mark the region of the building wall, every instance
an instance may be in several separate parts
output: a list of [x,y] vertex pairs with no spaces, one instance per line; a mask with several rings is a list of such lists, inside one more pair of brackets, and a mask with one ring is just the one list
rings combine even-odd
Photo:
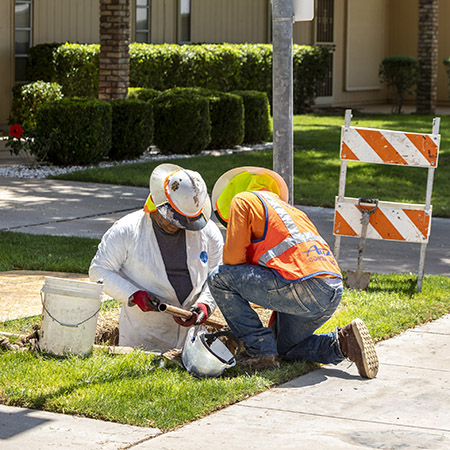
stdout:
[[[373,0],[362,2],[355,0],[335,0],[334,8],[335,14],[335,42],[336,48],[334,56],[333,101],[333,105],[344,107],[351,106],[355,107],[366,104],[383,102],[386,98],[386,92],[382,85],[377,83],[378,66],[387,47],[388,27],[388,0]],[[349,26],[348,20],[353,21],[353,26]],[[367,8],[360,7],[363,2]]]
[[268,42],[268,26],[269,2],[265,0],[192,0],[191,7],[191,18],[192,42],[197,43],[207,42],[210,43],[264,43]]
[[[417,57],[418,35],[418,0],[390,0],[390,7],[389,38],[389,44],[386,56],[397,55],[404,55]],[[448,17],[450,17],[450,0],[440,0],[439,5],[439,33],[438,66],[437,101],[438,105],[443,105],[450,104],[448,86],[448,78],[444,64],[442,63],[443,59],[450,57],[450,29],[448,26]],[[409,96],[407,100],[412,101],[413,97]],[[401,28],[398,24],[402,24]]]
[[40,0],[34,2],[33,44],[60,42],[99,43],[99,2],[90,0]]
[[1,1],[0,4],[0,126],[2,129],[6,125],[9,113],[12,96],[11,88],[14,81],[14,52],[13,29],[13,22],[14,18],[13,9],[13,3],[10,1]]
[[[151,41],[156,44],[169,43],[177,43],[177,22],[178,0],[152,0],[151,5]],[[132,37],[134,36],[133,29],[132,31]]]

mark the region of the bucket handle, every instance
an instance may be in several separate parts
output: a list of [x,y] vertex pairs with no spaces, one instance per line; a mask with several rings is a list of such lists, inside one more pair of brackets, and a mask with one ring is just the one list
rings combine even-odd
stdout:
[[55,321],[60,325],[62,326],[76,328],[86,322],[92,318],[97,315],[101,308],[101,305],[97,311],[87,318],[76,324],[70,324],[62,322],[57,319],[51,314],[47,308],[46,309],[44,298],[43,300],[42,290],[40,291],[41,301],[42,305],[45,312]]

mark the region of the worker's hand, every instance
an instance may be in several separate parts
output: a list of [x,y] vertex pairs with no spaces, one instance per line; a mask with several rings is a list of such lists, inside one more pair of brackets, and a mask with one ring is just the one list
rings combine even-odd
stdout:
[[153,311],[158,311],[159,302],[156,298],[151,296],[148,292],[140,290],[136,292],[130,297],[129,301],[129,305],[132,306],[135,304],[144,312]]
[[192,318],[184,321],[181,317],[173,316],[176,323],[181,326],[188,327],[195,325],[200,325],[206,322],[209,314],[207,305],[202,303],[198,303],[198,304],[190,308],[190,310],[193,314]]

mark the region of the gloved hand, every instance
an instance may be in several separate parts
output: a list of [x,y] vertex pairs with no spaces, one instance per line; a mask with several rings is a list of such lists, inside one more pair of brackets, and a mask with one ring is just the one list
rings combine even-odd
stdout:
[[135,292],[129,299],[129,305],[131,306],[135,303],[143,312],[154,311],[158,311],[159,301],[155,297],[151,296],[148,292],[140,290]]
[[195,325],[200,325],[206,322],[209,314],[207,305],[202,303],[198,303],[197,305],[191,307],[190,310],[193,314],[192,318],[187,320],[182,319],[181,317],[173,316],[173,318],[177,324],[181,326],[188,327]]

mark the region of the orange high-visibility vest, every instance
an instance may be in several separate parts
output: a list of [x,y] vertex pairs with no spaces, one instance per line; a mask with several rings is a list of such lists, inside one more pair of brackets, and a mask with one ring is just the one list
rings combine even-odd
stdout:
[[314,277],[328,276],[342,278],[341,272],[328,244],[319,234],[316,228],[304,213],[288,204],[266,191],[251,191],[261,199],[266,211],[266,221],[264,233],[261,239],[252,241],[247,253],[247,260],[249,264],[265,266],[274,270],[284,279],[291,281],[299,281]]

